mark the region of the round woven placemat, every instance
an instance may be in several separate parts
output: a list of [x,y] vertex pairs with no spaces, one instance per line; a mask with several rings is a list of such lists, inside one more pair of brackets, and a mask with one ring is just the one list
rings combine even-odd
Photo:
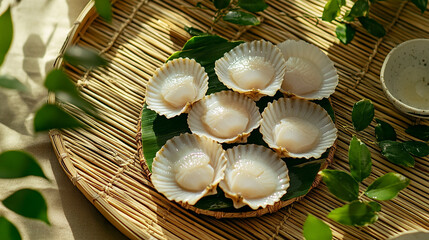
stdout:
[[[155,69],[163,63],[169,55],[180,49],[190,36],[183,29],[184,25],[204,29],[210,26],[213,9],[201,10],[192,8],[199,1],[185,0],[154,1],[140,0],[120,0],[113,4],[113,22],[108,24],[96,16],[92,1],[79,18],[66,41],[61,53],[72,43],[93,48],[101,52],[110,62],[108,67],[91,71],[86,71],[64,64],[66,71],[79,88],[84,97],[100,111],[101,121],[88,116],[67,103],[58,103],[89,126],[85,129],[51,131],[50,136],[59,161],[65,172],[78,189],[97,207],[102,214],[127,236],[133,239],[163,238],[174,239],[257,239],[266,238],[291,239],[302,238],[302,225],[309,212],[329,223],[335,238],[356,239],[385,239],[404,231],[428,229],[429,215],[427,209],[429,205],[427,176],[429,171],[428,158],[416,158],[415,168],[403,168],[390,163],[381,156],[374,140],[374,123],[358,136],[369,145],[373,160],[372,175],[363,182],[361,192],[376,178],[388,172],[398,172],[411,179],[411,184],[392,201],[381,202],[382,208],[378,222],[368,227],[358,228],[341,225],[325,217],[330,211],[345,204],[330,194],[324,184],[313,190],[302,200],[271,214],[260,217],[241,219],[218,219],[193,213],[166,199],[153,188],[143,175],[139,162],[136,143],[137,125],[144,98],[145,85]],[[354,103],[362,98],[372,99],[376,109],[376,117],[391,123],[397,131],[399,141],[409,140],[410,136],[404,134],[404,129],[417,121],[397,112],[384,96],[379,80],[379,73],[384,58],[393,47],[406,40],[416,38],[429,38],[429,10],[422,15],[416,7],[406,1],[385,1],[377,3],[371,15],[385,26],[388,35],[379,39],[373,38],[358,25],[355,41],[346,46],[340,44],[335,36],[335,24],[322,22],[310,16],[321,16],[325,1],[311,0],[267,0],[270,7],[261,14],[262,24],[256,27],[240,28],[226,24],[214,29],[214,33],[233,39],[251,40],[263,38],[276,44],[289,38],[302,39],[318,46],[334,61],[340,76],[340,84],[332,97],[339,134],[335,162],[331,167],[341,170],[348,170],[347,154],[349,141],[353,132],[351,125],[351,110]],[[56,67],[63,66],[61,55],[55,63]],[[55,95],[49,94],[49,102],[55,102]],[[422,120],[422,124],[428,124],[428,120]],[[348,8],[353,3],[348,0]]]

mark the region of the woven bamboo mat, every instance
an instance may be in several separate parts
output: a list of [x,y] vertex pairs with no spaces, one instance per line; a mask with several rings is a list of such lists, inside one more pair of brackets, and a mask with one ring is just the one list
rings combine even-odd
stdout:
[[[329,223],[336,239],[384,239],[409,230],[429,229],[428,175],[429,171],[428,158],[416,158],[415,168],[402,168],[387,162],[379,153],[378,147],[374,143],[374,124],[359,136],[370,148],[373,160],[373,172],[364,182],[365,187],[376,178],[388,172],[398,172],[411,179],[411,184],[394,200],[383,202],[379,221],[370,227],[360,228],[343,226],[325,218],[329,211],[343,204],[331,195],[324,184],[313,190],[302,200],[275,213],[256,218],[238,219],[219,219],[195,214],[167,200],[153,189],[143,175],[138,159],[135,139],[138,120],[144,98],[145,85],[155,69],[161,65],[169,55],[180,49],[190,36],[183,29],[184,25],[205,29],[210,25],[211,10],[202,11],[191,8],[197,1],[166,1],[123,0],[114,2],[114,20],[110,25],[97,17],[90,3],[79,18],[64,45],[77,44],[94,48],[102,52],[111,63],[107,68],[88,72],[66,65],[66,71],[76,83],[84,96],[100,111],[102,121],[95,120],[66,103],[61,103],[70,112],[90,127],[84,130],[51,131],[50,136],[59,161],[65,172],[78,189],[97,207],[102,214],[127,236],[133,239],[147,238],[190,239],[204,238],[227,239],[251,239],[255,238],[302,239],[302,225],[309,212]],[[215,28],[214,32],[230,39],[250,40],[263,38],[276,44],[289,38],[305,40],[318,46],[335,62],[340,78],[340,83],[332,99],[337,118],[339,133],[337,150],[332,168],[343,170],[348,169],[347,157],[348,143],[351,137],[351,110],[354,103],[362,98],[371,98],[376,108],[376,117],[390,122],[396,130],[400,141],[409,140],[403,129],[417,121],[398,112],[386,99],[381,89],[379,74],[383,59],[394,46],[406,40],[416,38],[429,38],[429,10],[422,16],[416,7],[406,1],[390,1],[377,3],[372,15],[386,27],[387,34],[384,38],[374,39],[358,27],[355,40],[347,46],[340,44],[334,34],[335,26],[303,15],[321,16],[325,1],[311,0],[269,0],[270,7],[262,13],[263,23],[257,27],[241,29],[228,25]],[[51,93],[48,101],[55,102],[55,96]],[[62,65],[62,59],[58,58],[57,67]]]

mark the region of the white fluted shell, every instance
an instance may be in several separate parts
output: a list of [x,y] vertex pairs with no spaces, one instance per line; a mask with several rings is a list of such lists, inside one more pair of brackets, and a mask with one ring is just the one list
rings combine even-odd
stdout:
[[337,130],[332,120],[326,111],[320,106],[314,103],[301,99],[282,98],[269,103],[262,114],[263,119],[261,124],[260,131],[263,136],[263,140],[282,157],[305,158],[320,158],[325,151],[334,144],[337,137]]
[[152,165],[152,171],[151,180],[156,189],[163,194],[170,200],[186,203],[193,205],[204,196],[216,193],[216,187],[220,181],[224,178],[224,172],[226,165],[226,159],[221,145],[210,139],[191,134],[186,133],[168,140],[164,146],[158,151]]
[[156,70],[153,76],[148,82],[146,92],[146,102],[149,108],[161,115],[171,118],[180,114],[188,111],[192,103],[199,100],[204,97],[208,89],[208,76],[203,67],[193,59],[183,58],[179,58],[168,62]]
[[225,196],[232,199],[235,208],[239,208],[245,205],[249,205],[252,209],[256,210],[260,207],[264,208],[268,205],[272,205],[280,200],[289,186],[289,181],[288,170],[284,161],[279,158],[278,155],[269,149],[258,145],[250,144],[248,145],[239,145],[230,149],[226,150],[227,166],[224,179],[219,185],[225,193]]
[[316,46],[301,40],[297,41],[293,40],[287,40],[277,45],[277,46],[281,51],[286,61],[286,70],[280,91],[284,93],[293,95],[299,98],[308,99],[319,99],[326,98],[333,94],[338,83],[338,75],[333,63],[325,53],[324,53]]
[[223,91],[206,96],[201,100],[194,104],[190,112],[189,111],[187,122],[192,133],[202,136],[208,137],[222,143],[246,142],[248,137],[253,130],[260,126],[261,117],[256,103],[244,95],[231,91]]
[[282,83],[285,70],[285,61],[279,49],[271,43],[263,40],[258,40],[241,44],[225,54],[222,58],[218,59],[215,63],[215,71],[220,81],[229,88],[235,91],[246,94],[252,99],[257,100],[265,95],[272,96],[279,90]]

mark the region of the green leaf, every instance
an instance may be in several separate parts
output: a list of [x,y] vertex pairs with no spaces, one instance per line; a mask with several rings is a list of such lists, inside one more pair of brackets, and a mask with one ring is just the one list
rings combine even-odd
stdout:
[[50,71],[45,80],[44,85],[49,91],[55,92],[57,98],[61,100],[72,104],[78,107],[83,110],[87,113],[91,115],[96,117],[96,110],[90,103],[83,99],[77,90],[75,85],[73,83],[63,71],[58,69],[53,69],[55,70]]
[[429,141],[429,126],[427,125],[415,125],[407,128],[405,132],[411,135],[412,136],[424,141]]
[[0,154],[0,178],[17,178],[24,177],[32,175],[33,176],[38,176],[47,179],[45,175],[37,162],[31,155],[25,152],[19,151],[6,151]]
[[198,29],[191,27],[186,26],[185,25],[184,30],[187,32],[192,36],[198,36],[209,35],[209,34]]
[[143,151],[145,159],[150,171],[152,166],[153,159],[156,155],[156,153],[167,141],[173,137],[182,134],[180,133],[190,132],[187,123],[187,118],[186,113],[173,118],[168,119],[163,116],[157,115],[157,113],[149,109],[145,103],[144,105],[142,115],[142,119],[141,123],[142,127],[142,141]]
[[367,205],[371,207],[373,211],[377,212],[381,211],[381,206],[378,202],[372,201],[370,202],[368,202]]
[[14,77],[7,75],[0,75],[0,87],[11,89],[14,89],[23,92],[27,91],[27,87],[20,82],[19,80]]
[[355,34],[355,30],[352,26],[351,24],[338,24],[336,28],[336,35],[339,40],[344,44],[346,44],[350,43],[353,39]]
[[373,223],[377,221],[378,217],[376,213],[373,208],[373,204],[369,205],[358,201],[354,201],[354,202],[347,204],[342,207],[334,209],[328,214],[328,218],[338,222],[345,225],[356,226],[365,226]]
[[11,11],[10,6],[0,17],[0,27],[1,31],[0,46],[0,67],[3,63],[6,55],[11,45],[13,37],[13,25],[11,15]]
[[205,36],[196,36],[191,38],[184,46],[182,50],[175,53],[168,58],[168,61],[171,60],[182,57],[182,58],[186,58],[186,57],[194,59],[204,67],[206,72],[209,77],[209,88],[206,94],[209,94],[220,91],[229,89],[219,81],[215,73],[214,69],[215,61],[222,57],[223,57],[224,53],[229,51],[235,47],[242,43],[242,41],[230,42],[228,40],[215,35],[207,35]]
[[372,164],[370,151],[366,145],[354,135],[349,146],[349,152],[348,150],[350,168],[351,174],[356,181],[360,182],[369,176],[371,172],[371,168]]
[[228,12],[227,12],[222,19],[225,21],[236,24],[241,25],[259,25],[260,23],[259,19],[255,16],[252,14],[245,12],[237,10],[232,10]]
[[395,164],[400,165],[407,167],[413,167],[415,163],[415,161],[413,157],[406,151],[404,146],[402,143],[389,140],[386,140],[378,143],[381,149],[381,154],[385,157],[391,162]]
[[353,201],[358,199],[359,188],[358,184],[352,176],[345,172],[336,170],[325,169],[321,173],[323,180],[332,194],[333,194],[340,199],[347,201]]
[[411,0],[412,3],[420,9],[422,14],[423,14],[426,9],[428,4],[428,0]]
[[383,25],[382,25],[375,20],[371,18],[367,17],[359,17],[358,19],[359,21],[366,30],[372,35],[376,37],[383,37],[385,34],[386,33],[384,28]]
[[402,143],[406,151],[411,154],[417,157],[424,157],[428,155],[429,153],[429,147],[427,143],[418,141],[407,141]]
[[328,240],[332,239],[332,232],[328,225],[324,222],[311,214],[309,214],[303,226],[303,234],[306,240]]
[[112,21],[112,9],[111,5],[110,0],[95,0],[95,7],[97,12],[105,21],[110,22]]
[[35,132],[46,131],[52,129],[61,129],[74,128],[83,127],[84,125],[73,117],[67,113],[62,109],[56,105],[50,104],[45,104],[35,113],[34,122],[34,128]]
[[75,45],[67,49],[67,50],[64,55],[64,60],[71,64],[75,66],[82,66],[86,68],[91,68],[95,67],[104,66],[108,64],[107,60],[102,57],[95,51],[93,50]]
[[341,0],[329,0],[326,4],[323,11],[322,20],[325,21],[330,22],[336,18],[340,13],[340,9],[342,5],[342,4]]
[[22,239],[20,234],[17,228],[9,221],[5,217],[1,216],[0,217],[0,239],[7,240],[20,240]]
[[241,7],[241,8],[251,12],[259,12],[265,10],[268,6],[268,4],[266,4],[265,0],[239,0],[238,2],[238,6]]
[[377,123],[377,125],[375,127],[375,133],[377,141],[380,142],[386,140],[390,140],[395,141],[396,139],[396,133],[393,127],[388,123],[376,118],[375,120]]
[[378,178],[369,186],[365,192],[365,195],[372,199],[379,200],[383,201],[388,200],[395,198],[402,189],[406,188],[409,184],[410,180],[404,176],[398,173],[391,172],[384,175]]
[[345,17],[349,19],[353,19],[357,17],[367,16],[369,11],[369,4],[368,0],[357,0],[354,4],[350,11]]
[[227,7],[228,7],[229,3],[230,5],[230,0],[214,0],[213,2],[215,7],[217,8],[215,9],[223,9]]
[[353,125],[356,131],[361,131],[363,130],[370,125],[371,122],[374,117],[374,106],[370,100],[366,99],[362,99],[354,104],[352,112],[352,119]]
[[38,191],[30,189],[21,189],[11,195],[5,199],[3,201],[4,206],[16,213],[25,217],[36,219],[40,220],[50,225],[47,214],[47,206],[44,198]]
[[283,201],[288,200],[297,197],[302,196],[308,193],[313,183],[316,176],[320,169],[322,161],[315,161],[294,165],[291,164],[291,161],[286,161],[289,173],[290,185],[288,189],[286,194],[280,199]]

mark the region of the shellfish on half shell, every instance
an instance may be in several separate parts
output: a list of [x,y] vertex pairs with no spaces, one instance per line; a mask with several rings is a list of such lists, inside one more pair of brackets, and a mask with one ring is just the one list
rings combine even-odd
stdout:
[[195,134],[208,137],[222,143],[246,142],[247,138],[253,130],[260,126],[261,117],[256,103],[244,95],[231,91],[223,91],[206,96],[201,100],[194,104],[188,115],[188,124],[191,131]]
[[334,144],[337,137],[337,130],[331,118],[325,110],[320,106],[314,103],[301,99],[282,98],[267,105],[262,114],[262,121],[260,131],[263,136],[263,140],[282,157],[305,158],[320,158],[325,151]]
[[226,159],[221,145],[208,138],[186,133],[168,140],[164,146],[158,151],[152,165],[152,171],[151,180],[156,189],[165,195],[168,199],[193,205],[204,196],[216,193],[216,187],[220,181],[224,178],[224,172],[226,165]]
[[277,46],[281,51],[286,61],[286,70],[280,91],[287,94],[291,94],[299,98],[308,99],[320,99],[329,97],[334,92],[336,87],[338,84],[338,75],[333,63],[326,54],[325,54],[316,46],[301,40],[297,41],[293,40],[287,40],[277,45]]
[[282,196],[286,193],[286,190],[289,186],[289,181],[288,170],[284,161],[279,158],[278,155],[269,149],[258,145],[250,144],[248,145],[240,145],[226,150],[227,166],[224,179],[219,185],[225,193],[226,197],[231,198],[235,208],[239,208],[245,205],[249,205],[252,209],[256,210],[260,207],[264,208],[268,205],[272,205],[280,200]]
[[258,40],[241,44],[224,54],[224,56],[215,62],[215,71],[220,81],[229,88],[237,92],[244,93],[254,100],[258,100],[264,95],[273,96],[279,90],[282,83],[285,70],[285,61],[279,49],[271,43],[263,40]]
[[156,70],[153,76],[148,82],[146,92],[146,102],[149,108],[161,115],[165,115],[167,118],[171,118],[185,112],[187,112],[192,103],[204,97],[204,96],[208,89],[208,76],[203,67],[193,59],[183,58],[179,58],[168,62]]

